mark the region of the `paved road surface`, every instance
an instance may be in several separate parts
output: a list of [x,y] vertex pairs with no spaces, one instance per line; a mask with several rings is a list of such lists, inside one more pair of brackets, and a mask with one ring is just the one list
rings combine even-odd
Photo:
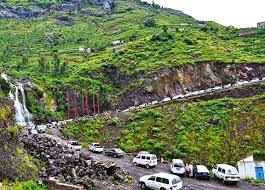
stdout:
[[[258,186],[250,184],[245,182],[241,182],[236,185],[224,185],[218,180],[212,179],[212,178],[208,181],[192,179],[184,177],[181,179],[183,180],[183,184],[186,188],[184,189],[191,190],[265,190],[265,186]],[[93,153],[90,152],[92,156],[99,160],[103,160],[110,159],[115,162],[118,163],[116,164],[125,170],[125,171],[129,172],[131,176],[135,178],[137,180],[142,176],[160,172],[165,172],[169,173],[170,172],[169,168],[169,164],[163,164],[159,163],[158,167],[148,169],[138,166],[134,166],[132,162],[133,158],[134,157],[126,156],[123,158],[115,158],[107,156],[103,154],[99,154]],[[87,152],[89,150],[85,149],[83,151]]]
[[[102,152],[101,154],[95,153],[90,152],[87,148],[83,148],[82,152],[88,152],[90,153],[92,157],[96,158],[98,160],[105,160],[109,159],[113,161],[120,167],[126,171],[133,177],[134,177],[136,181],[138,181],[140,177],[160,172],[165,172],[169,173],[170,172],[169,167],[170,169],[169,164],[163,164],[159,163],[157,167],[148,169],[144,168],[146,167],[134,166],[132,162],[133,158],[132,156],[127,156],[127,155],[122,158],[115,158],[107,156],[105,156]],[[236,185],[224,185],[218,180],[211,178],[209,181],[192,179],[184,177],[182,177],[183,183],[184,187],[185,185],[185,190],[265,190],[265,185],[255,185],[245,182],[242,181]],[[55,140],[66,145],[67,141],[63,140],[59,137],[51,135],[46,134],[42,134]]]

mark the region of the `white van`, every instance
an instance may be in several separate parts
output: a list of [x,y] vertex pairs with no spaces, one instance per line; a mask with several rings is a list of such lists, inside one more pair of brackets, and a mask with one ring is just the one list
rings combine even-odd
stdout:
[[172,162],[170,167],[171,173],[179,175],[185,175],[185,168],[183,160],[179,159],[172,159]]
[[212,172],[214,176],[215,177],[221,180],[223,184],[227,182],[233,183],[237,184],[236,183],[240,181],[239,173],[238,172],[236,168],[230,165],[224,164],[218,164],[213,167]]
[[143,153],[145,154],[139,154],[133,159],[133,163],[135,166],[140,165],[142,165],[146,167],[147,168],[151,167],[155,167],[157,164],[157,159],[156,155],[151,154],[147,154]]
[[183,188],[182,181],[178,176],[170,174],[164,173],[156,173],[158,174],[148,175],[144,176],[139,179],[139,183],[141,188],[144,189],[149,188],[157,190],[177,190]]

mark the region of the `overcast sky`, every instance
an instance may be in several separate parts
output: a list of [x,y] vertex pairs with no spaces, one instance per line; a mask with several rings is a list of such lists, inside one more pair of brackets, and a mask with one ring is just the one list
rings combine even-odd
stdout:
[[[167,7],[183,11],[185,13],[199,20],[207,20],[215,21],[221,24],[226,26],[231,25],[238,27],[255,27],[258,22],[265,21],[265,0],[154,0],[155,3],[159,4],[164,7]],[[143,0],[148,2],[152,2],[152,0]]]

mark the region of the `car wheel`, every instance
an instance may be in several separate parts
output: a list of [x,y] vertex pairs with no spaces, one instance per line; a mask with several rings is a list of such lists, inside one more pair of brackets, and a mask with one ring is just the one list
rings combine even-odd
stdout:
[[139,165],[135,162],[133,163],[135,167],[136,166]]
[[162,187],[162,188],[159,189],[161,190],[166,190],[166,189]]
[[146,189],[146,184],[143,182],[140,183],[140,188],[142,189]]
[[115,153],[114,155],[113,155],[115,159],[117,156]]
[[225,184],[225,180],[223,178],[222,180],[222,184]]
[[146,167],[147,169],[151,167],[147,164]]

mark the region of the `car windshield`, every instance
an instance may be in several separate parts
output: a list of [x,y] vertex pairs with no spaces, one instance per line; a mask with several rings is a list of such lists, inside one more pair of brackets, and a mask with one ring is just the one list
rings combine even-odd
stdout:
[[78,142],[71,142],[71,145],[75,146],[79,146]]
[[94,144],[95,147],[101,148],[101,145],[99,144]]
[[115,152],[119,153],[121,153],[124,152],[120,149],[115,149],[114,148]]
[[174,167],[183,167],[183,164],[181,163],[176,163],[175,162]]
[[238,175],[238,174],[237,170],[233,169],[228,169],[227,172],[228,175]]
[[156,160],[157,159],[156,156],[152,156],[151,159],[152,160]]
[[177,183],[181,182],[181,179],[179,178],[174,178],[172,181],[172,185],[176,185]]

